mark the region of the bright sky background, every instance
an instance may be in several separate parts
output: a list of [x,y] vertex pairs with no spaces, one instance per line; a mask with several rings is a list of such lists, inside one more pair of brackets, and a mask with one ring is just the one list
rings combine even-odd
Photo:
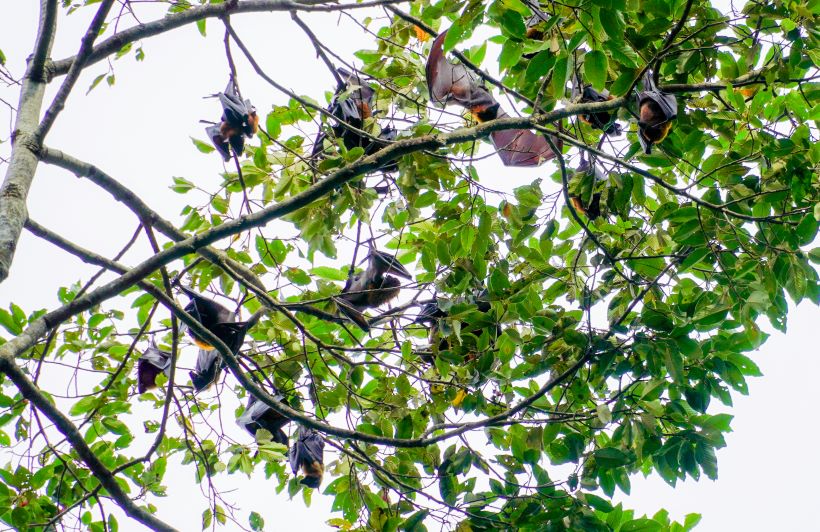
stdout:
[[[766,376],[750,381],[750,397],[735,396],[733,432],[727,436],[728,448],[718,451],[719,480],[686,481],[673,490],[657,476],[646,480],[634,476],[631,496],[615,495],[627,507],[649,515],[665,507],[677,521],[692,511],[704,514],[698,531],[820,531],[820,517],[816,509],[820,460],[815,449],[819,432],[816,421],[816,375],[820,374],[820,350],[812,329],[820,324],[820,310],[806,302],[791,313],[788,336],[775,333],[760,351],[752,355]],[[45,144],[91,162],[131,188],[164,217],[179,222],[184,199],[169,189],[172,176],[183,176],[207,190],[217,189],[223,167],[217,154],[203,155],[196,150],[188,137],[205,138],[200,120],[218,118],[217,104],[201,97],[222,90],[227,78],[220,24],[210,19],[207,38],[202,38],[193,25],[143,42],[146,60],[139,64],[129,56],[113,64],[118,82],[110,88],[103,83],[86,97],[85,91],[95,76],[108,71],[107,63],[96,64],[83,75]],[[41,164],[28,200],[31,218],[86,247],[110,257],[129,239],[137,224],[133,215],[92,184],[56,168]],[[334,82],[305,37],[286,14],[234,15],[232,23],[265,70],[291,89],[324,103],[324,91],[333,89]],[[56,289],[88,277],[92,269],[24,231],[9,279],[0,286],[0,307],[14,301],[28,311],[57,307]],[[216,481],[223,489],[254,481],[254,490],[243,489],[240,506],[261,511],[269,530],[324,530],[332,499],[314,492],[312,507],[306,510],[299,497],[292,502],[263,479],[221,475]],[[38,2],[6,1],[0,8],[0,44],[12,73],[21,76],[36,33]],[[182,530],[199,530],[204,501],[193,485],[192,471],[186,467],[181,478],[166,477],[170,497],[150,500],[160,508],[159,516]],[[373,47],[373,39],[341,15],[306,15],[302,18],[342,56],[352,61],[355,49]],[[273,102],[282,104],[286,98],[251,74],[235,47],[242,91],[265,116]],[[489,160],[481,173],[484,185],[508,191],[548,172],[544,170],[506,169]],[[73,55],[94,9],[61,18],[53,58]],[[0,156],[8,155],[9,108],[0,100]],[[18,88],[0,88],[0,98],[13,105],[17,104]],[[123,261],[134,265],[147,251],[139,245]],[[140,524],[120,518],[120,530],[142,530]],[[46,94],[49,102],[60,80]],[[713,400],[710,413],[717,413],[718,401]]]

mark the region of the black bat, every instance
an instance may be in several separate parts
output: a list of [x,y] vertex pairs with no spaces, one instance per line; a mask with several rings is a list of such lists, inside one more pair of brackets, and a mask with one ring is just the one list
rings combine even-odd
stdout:
[[238,155],[244,151],[244,137],[251,138],[258,130],[259,118],[254,107],[249,100],[242,100],[232,79],[228,84],[224,92],[217,94],[223,109],[223,113],[219,124],[207,127],[206,131],[218,151],[225,161],[230,160],[230,147]]
[[586,203],[582,197],[586,194],[574,194],[570,195],[570,201],[576,210],[583,213],[591,220],[597,219],[601,214],[601,193],[595,190],[598,183],[605,181],[607,177],[596,163],[591,164],[582,156],[581,162],[576,170],[577,174],[586,173],[593,175],[592,187],[592,191]]
[[[603,130],[608,136],[617,136],[621,134],[621,125],[614,121],[613,114],[608,111],[602,111],[600,112],[584,114],[579,115],[580,119],[588,124],[594,129],[598,129]],[[608,101],[615,98],[605,90],[603,93],[597,91],[590,85],[586,84],[581,87],[581,81],[575,76],[572,93],[572,99],[580,103],[594,103]]]
[[166,351],[159,350],[154,343],[151,347],[147,348],[140,357],[137,362],[137,371],[138,391],[140,394],[156,387],[156,377],[161,373],[165,373],[166,376],[170,376],[171,362],[171,353]]
[[316,430],[301,426],[297,429],[296,440],[291,446],[289,450],[289,460],[293,473],[296,474],[301,469],[304,474],[304,478],[299,482],[308,487],[316,489],[320,486],[324,472],[323,457],[323,452],[325,443],[322,437]]
[[195,392],[199,392],[211,386],[217,379],[221,371],[225,366],[222,360],[221,354],[215,349],[208,350],[200,349],[198,353],[197,359],[194,371],[190,371],[189,373]]
[[[260,428],[269,431],[273,436],[273,441],[288,446],[288,437],[282,429],[290,420],[278,414],[270,407],[252,395],[250,395],[245,409],[242,415],[237,419],[237,423],[244,428],[251,434],[255,436],[257,432]],[[271,394],[279,398],[277,390],[274,389]]]
[[676,98],[672,95],[661,91],[654,83],[652,71],[648,69],[642,81],[642,91],[637,94],[637,102],[639,110],[639,132],[638,136],[640,143],[646,154],[650,154],[653,145],[661,142],[668,134],[672,126],[672,120],[676,119],[678,107]]
[[[484,122],[498,118],[505,118],[510,116],[501,109],[499,104],[492,95],[463,64],[450,62],[445,56],[443,49],[443,42],[448,32],[444,31],[434,40],[426,65],[426,76],[430,98],[433,102],[445,105],[452,102],[466,108],[478,122]],[[490,133],[491,140],[505,166],[537,166],[556,156],[545,137],[526,129],[507,129]],[[553,142],[560,148],[561,142],[557,139]]]
[[[247,330],[245,322],[235,322],[236,317],[234,313],[220,304],[197,293],[183,286],[179,287],[190,299],[184,310],[235,352],[242,344],[236,345],[237,339],[244,339],[244,333],[243,328]],[[205,350],[212,350],[216,348],[188,327],[187,331],[196,345]]]
[[340,311],[365,330],[369,330],[369,326],[363,316],[362,311],[367,308],[380,306],[397,297],[400,291],[401,282],[395,275],[412,281],[412,276],[402,264],[394,256],[372,248],[368,258],[368,265],[365,270],[350,275],[340,295],[335,298]]
[[[336,71],[343,81],[338,86],[328,111],[342,122],[334,122],[330,129],[335,137],[341,139],[344,146],[349,150],[356,147],[363,147],[367,156],[383,148],[396,138],[396,131],[389,127],[383,128],[375,140],[352,129],[363,130],[366,120],[376,115],[377,111],[374,107],[375,91],[365,83],[361,79],[357,74],[353,74],[344,69],[340,68]],[[321,153],[326,135],[321,131],[314,144],[312,156],[314,157]],[[394,160],[382,166],[379,170],[390,172],[397,170],[397,164]],[[357,87],[350,92],[345,99],[341,95],[353,87]]]

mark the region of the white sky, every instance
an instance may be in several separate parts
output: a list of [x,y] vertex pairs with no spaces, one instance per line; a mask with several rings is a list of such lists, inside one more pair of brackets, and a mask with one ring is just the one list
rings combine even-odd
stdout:
[[[761,350],[752,356],[766,376],[750,381],[750,397],[735,396],[733,431],[727,438],[728,448],[718,451],[719,480],[686,481],[673,490],[656,476],[649,479],[632,478],[632,496],[615,495],[640,515],[665,507],[677,521],[690,511],[704,514],[698,531],[820,530],[820,517],[815,509],[820,460],[814,449],[819,433],[815,419],[815,376],[820,374],[819,350],[810,332],[820,321],[818,308],[805,303],[791,312],[788,337],[775,333]],[[148,204],[169,220],[180,221],[179,212],[188,196],[181,197],[168,189],[173,176],[184,176],[209,191],[217,188],[223,166],[217,155],[202,156],[188,137],[205,138],[200,120],[218,117],[216,101],[200,98],[223,88],[227,75],[220,24],[210,19],[207,39],[201,38],[193,25],[143,42],[147,60],[137,64],[130,56],[113,64],[118,82],[110,88],[102,84],[86,97],[84,93],[93,78],[107,69],[106,63],[94,65],[81,79],[45,143],[98,166],[139,194]],[[29,199],[31,218],[90,249],[111,256],[129,239],[137,224],[132,214],[94,186],[52,166],[40,165]],[[323,92],[333,89],[333,80],[304,36],[285,14],[234,15],[234,26],[267,72],[299,94],[306,94],[323,103]],[[24,232],[9,279],[0,286],[0,307],[14,301],[26,310],[57,307],[56,288],[87,278],[92,269]],[[330,515],[331,498],[314,492],[312,508],[306,509],[300,499],[289,502],[285,493],[275,494],[273,484],[254,478],[254,489],[247,489],[245,476],[218,476],[220,488],[242,485],[242,506],[262,511],[268,530],[294,529],[321,530]],[[36,32],[37,2],[5,1],[0,8],[0,46],[14,75],[21,75]],[[160,508],[159,517],[183,530],[198,530],[204,502],[192,485],[192,471],[186,467],[178,480],[167,474],[168,498],[150,500]],[[344,57],[353,61],[352,50],[373,47],[372,39],[338,14],[302,16],[319,36]],[[61,19],[53,56],[59,58],[74,54],[93,9]],[[283,103],[285,98],[248,72],[236,48],[242,90],[265,116],[272,102]],[[547,172],[534,170],[504,169],[498,166],[481,174],[486,185],[508,191]],[[0,138],[7,142],[8,107],[0,101]],[[145,256],[146,248],[138,245],[123,261],[133,264]],[[0,89],[0,98],[16,106],[17,88]],[[137,523],[120,518],[120,530],[142,530]],[[7,156],[8,144],[2,144],[0,154]],[[47,94],[48,103],[61,79]]]

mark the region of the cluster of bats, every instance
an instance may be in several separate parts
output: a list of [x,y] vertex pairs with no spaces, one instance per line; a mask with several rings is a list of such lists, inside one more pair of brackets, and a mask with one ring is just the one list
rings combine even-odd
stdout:
[[[241,348],[247,332],[261,317],[260,312],[245,322],[237,322],[235,314],[222,305],[180,285],[181,290],[188,296],[189,302],[183,310],[221,341],[236,355]],[[294,475],[301,469],[305,476],[300,482],[307,487],[318,488],[321,483],[324,470],[323,462],[324,440],[316,430],[300,425],[296,431],[295,442],[289,447],[288,456]],[[275,411],[269,406],[251,394],[243,413],[236,422],[254,436],[260,428],[271,432],[273,441],[288,446],[288,437],[282,429],[290,420]],[[218,350],[192,329],[188,327],[187,332],[199,349],[195,370],[189,373],[195,392],[203,391],[214,383],[225,365]],[[171,365],[171,352],[161,351],[153,344],[140,357],[137,364],[138,392],[142,393],[156,387],[156,378],[161,373],[169,376]],[[272,389],[270,395],[282,399],[277,390]]]
[[[379,128],[375,136],[368,133],[379,112],[375,107],[375,91],[356,74],[338,68],[336,92],[326,113],[334,118],[329,134],[322,129],[314,143],[312,158],[322,157],[327,151],[326,141],[340,140],[346,149],[362,148],[366,155],[374,153],[396,139],[397,131],[389,126]],[[425,71],[430,100],[439,105],[457,104],[467,110],[477,122],[481,123],[509,116],[479,78],[462,64],[449,61],[442,50],[446,31],[433,40]],[[365,309],[379,307],[395,299],[401,290],[401,279],[412,280],[412,275],[395,257],[371,247],[365,270],[350,274],[344,288],[333,300],[341,313],[364,330],[370,331],[370,323],[364,314]],[[250,101],[242,98],[235,82],[232,78],[224,92],[217,94],[223,111],[220,121],[206,128],[207,134],[225,161],[243,152],[245,140],[258,132],[259,116]],[[677,100],[654,84],[652,72],[647,70],[636,98],[638,110],[638,139],[646,154],[667,136],[677,115]],[[490,138],[504,166],[525,167],[537,166],[557,155],[552,148],[562,149],[561,139],[551,137],[552,147],[545,136],[525,128],[491,131]],[[246,333],[259,319],[259,314],[244,322],[238,322],[234,313],[221,305],[185,287],[180,287],[190,300],[184,310],[236,354],[241,349]],[[316,489],[322,480],[324,440],[316,430],[300,425],[288,453],[293,473],[303,470],[302,484]],[[275,442],[288,446],[289,439],[282,427],[291,421],[251,394],[246,407],[237,422],[254,436],[259,429],[270,431]],[[201,391],[214,383],[225,366],[219,351],[189,328],[188,333],[200,349],[194,370],[189,373],[195,391]],[[436,352],[448,348],[447,336],[439,333],[449,315],[436,300],[423,306],[414,323],[428,327],[432,353],[422,355],[422,360],[432,364]],[[170,371],[171,354],[151,345],[138,360],[138,389],[140,393],[156,387],[156,376]],[[613,111],[580,114],[579,119],[609,136],[621,135],[622,129]],[[575,75],[571,99],[578,103],[604,102],[613,98],[607,91],[599,92]],[[592,219],[601,215],[601,193],[593,193],[586,202],[575,196],[570,198],[574,207]],[[578,171],[591,173],[596,184],[607,177],[596,164],[582,156]],[[472,299],[479,312],[488,313],[491,305],[485,289],[476,293]],[[533,17],[528,24],[528,38],[541,38],[536,25],[541,18]],[[378,169],[384,172],[397,171],[396,160],[384,164]],[[270,395],[281,397],[274,388]],[[496,335],[501,333],[496,324]]]

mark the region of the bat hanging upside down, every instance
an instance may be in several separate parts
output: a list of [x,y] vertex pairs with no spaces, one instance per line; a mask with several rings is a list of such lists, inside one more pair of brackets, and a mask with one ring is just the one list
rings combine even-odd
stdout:
[[642,82],[643,90],[637,94],[637,101],[640,115],[638,123],[639,129],[639,141],[646,154],[650,154],[653,145],[659,143],[666,138],[672,126],[672,120],[676,119],[678,107],[676,98],[672,95],[661,91],[654,83],[652,70],[648,70],[645,74]]
[[[621,125],[613,120],[612,112],[608,111],[602,111],[595,113],[583,114],[578,116],[582,121],[588,124],[594,129],[604,130],[605,133],[610,136],[617,136],[621,134]],[[581,83],[576,76],[572,89],[572,93],[573,100],[579,103],[593,103],[609,101],[614,98],[608,91],[598,92],[590,85],[584,85],[581,89]]]
[[576,174],[581,174],[585,173],[593,175],[591,190],[588,201],[584,202],[582,198],[585,194],[574,194],[570,195],[570,201],[575,210],[584,214],[591,220],[597,219],[601,214],[601,202],[602,196],[601,192],[595,190],[598,184],[606,180],[607,176],[603,172],[596,163],[590,164],[582,154],[581,162],[576,170]]
[[170,377],[171,361],[171,353],[166,351],[159,350],[153,342],[151,346],[145,350],[138,360],[137,365],[137,375],[138,393],[143,393],[151,389],[156,388],[156,377],[161,373],[165,373],[166,377]]
[[296,440],[289,450],[289,460],[293,473],[296,474],[301,469],[304,474],[304,478],[299,482],[308,487],[316,489],[320,486],[324,472],[323,457],[323,452],[325,443],[321,435],[314,429],[299,426],[296,435]]
[[[444,56],[443,43],[447,32],[443,31],[434,41],[425,68],[429,92],[431,101],[443,105],[454,103],[467,109],[479,123],[496,119],[509,117],[492,95],[481,83],[479,79],[461,63],[452,63]],[[492,142],[505,166],[537,166],[555,156],[545,137],[528,129],[505,129],[491,132],[490,137]],[[554,143],[559,149],[562,143],[556,138]]]
[[[264,429],[272,434],[274,442],[287,446],[288,444],[288,437],[282,429],[290,420],[278,414],[269,406],[258,399],[254,395],[249,395],[248,401],[245,409],[242,415],[237,419],[237,423],[244,428],[251,434],[255,436],[259,429]],[[273,395],[279,399],[278,391],[274,389],[271,395]]]
[[242,100],[232,79],[224,91],[217,95],[223,108],[223,112],[220,124],[207,127],[206,131],[215,147],[226,162],[230,159],[230,148],[238,155],[244,151],[244,137],[251,138],[258,130],[259,118],[254,107],[249,100]]
[[340,295],[335,298],[339,310],[363,329],[369,330],[369,324],[362,313],[363,309],[381,306],[397,297],[400,291],[401,282],[396,276],[412,281],[412,276],[402,264],[394,256],[371,248],[366,270],[350,275]]
[[[183,286],[179,287],[190,299],[184,310],[225,344],[234,354],[238,352],[242,345],[247,331],[258,321],[258,316],[254,319],[243,322],[236,322],[234,313],[223,306]],[[196,391],[200,391],[211,385],[217,378],[220,370],[224,365],[218,350],[206,340],[190,328],[186,329],[196,345],[200,347],[195,371],[189,373]]]

